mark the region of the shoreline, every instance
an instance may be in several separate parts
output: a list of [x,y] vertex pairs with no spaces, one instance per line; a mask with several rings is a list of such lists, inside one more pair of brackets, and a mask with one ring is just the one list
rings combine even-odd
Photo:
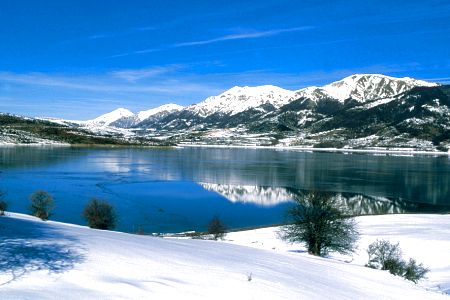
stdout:
[[197,144],[181,143],[176,146],[178,148],[209,148],[252,149],[268,149],[288,151],[311,152],[336,152],[345,154],[350,153],[378,154],[396,154],[412,156],[417,155],[447,156],[450,156],[450,152],[437,151],[433,151],[415,150],[410,148],[404,149],[385,149],[381,148],[377,149],[360,149],[338,148],[315,148],[311,147],[291,146],[271,146],[249,145],[232,145],[210,144]]
[[[141,234],[137,232],[130,232],[113,229],[111,230],[101,230],[103,231],[107,231],[120,233],[125,234],[136,235],[153,236],[165,238],[178,237],[189,237],[203,235],[208,235],[207,232],[191,230],[174,232],[169,232],[163,233],[159,232],[148,232]],[[371,214],[354,216],[351,218],[368,218],[381,217],[379,218],[394,216],[402,217],[425,216],[450,216],[450,213],[394,213],[390,214]],[[264,229],[269,229],[278,228],[288,224],[286,223],[276,223],[278,224],[264,225],[260,225],[243,227],[231,229],[226,231],[227,234],[232,233],[238,233],[242,232],[259,230]],[[24,219],[40,220],[40,219],[32,215],[26,213],[11,211],[5,211],[5,216],[17,217]],[[86,228],[90,228],[87,224],[83,225],[84,224],[71,223],[63,221],[49,219],[42,222],[57,223],[72,226]]]
[[422,155],[429,156],[450,156],[450,152],[436,151],[415,150],[411,148],[403,149],[399,148],[393,149],[380,148],[370,149],[331,148],[320,148],[296,146],[272,146],[250,145],[233,145],[211,144],[202,144],[180,143],[175,145],[167,146],[137,145],[105,144],[82,144],[52,143],[46,144],[36,143],[26,144],[0,143],[0,148],[27,147],[48,147],[63,148],[61,147],[74,148],[146,148],[151,149],[156,148],[171,149],[194,148],[239,149],[250,149],[254,150],[261,149],[266,149],[282,151],[313,152],[338,153],[347,154],[362,154],[412,156]]
[[0,148],[12,148],[16,147],[33,148],[33,147],[40,148],[112,148],[137,148],[160,149],[176,149],[176,146],[144,145],[133,145],[111,144],[70,144],[64,143],[44,144],[40,144],[36,143],[32,144],[16,144],[0,143]]

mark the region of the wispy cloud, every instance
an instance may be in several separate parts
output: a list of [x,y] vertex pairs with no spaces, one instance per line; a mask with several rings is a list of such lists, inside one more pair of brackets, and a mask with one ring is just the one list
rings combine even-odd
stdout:
[[352,42],[358,40],[353,38],[351,39],[347,39],[327,40],[315,42],[307,42],[295,44],[286,44],[274,46],[262,47],[249,47],[247,48],[228,51],[216,52],[209,53],[202,52],[195,56],[196,57],[206,58],[207,57],[217,57],[222,55],[239,54],[251,52],[263,51],[279,49],[289,49],[304,48],[313,46],[330,45],[335,44]]
[[436,78],[426,78],[423,80],[430,81],[440,83],[450,83],[450,77],[438,77]]
[[187,74],[178,70],[182,66],[174,65],[135,70],[127,69],[100,73],[82,74],[60,74],[28,73],[0,72],[0,111],[30,115],[41,115],[77,119],[83,119],[92,118],[101,113],[121,107],[126,107],[134,111],[144,110],[171,102],[186,104],[199,101],[207,96],[216,94],[223,90],[222,82],[206,81],[204,76],[198,76]]
[[171,65],[159,67],[155,67],[142,69],[129,69],[110,72],[114,76],[126,80],[126,81],[135,82],[142,79],[153,77],[169,73],[180,69],[185,66],[179,64],[175,65]]
[[145,32],[157,30],[157,27],[151,26],[142,26],[144,27],[139,27],[129,28],[124,30],[113,32],[99,33],[93,34],[87,37],[88,39],[93,40],[100,39],[115,38],[120,36],[124,36],[142,33],[146,33]]
[[[124,81],[130,81],[130,79],[142,78],[147,77],[144,70],[140,75],[141,70],[134,71],[126,70],[122,75],[121,80],[117,80],[117,74],[122,71],[117,71],[116,75],[112,76],[107,74],[97,75],[79,76],[81,77],[62,75],[50,75],[39,73],[32,73],[20,74],[8,72],[0,72],[0,81],[33,86],[38,86],[77,90],[81,90],[90,92],[109,93],[161,93],[174,94],[174,86],[172,80],[165,78],[161,78],[150,84],[147,82],[139,84],[130,84]],[[180,84],[176,86],[177,93],[196,91],[207,88],[200,83],[184,82],[184,84]]]
[[288,28],[282,29],[278,29],[262,31],[258,31],[242,33],[226,35],[211,39],[197,41],[178,43],[171,46],[173,47],[181,47],[201,45],[209,44],[226,41],[234,40],[247,39],[251,39],[278,35],[284,33],[302,31],[310,30],[314,28],[313,26],[304,26],[300,27]]
[[106,57],[108,58],[116,58],[128,56],[133,55],[147,54],[149,53],[162,51],[165,48],[151,48],[147,49],[137,50],[134,51],[122,53],[117,54]]
[[[166,81],[159,81],[158,83],[150,84],[146,84],[132,85],[103,76],[89,76],[78,78],[71,76],[51,76],[41,73],[19,74],[5,72],[1,72],[0,75],[0,81],[10,82],[18,84],[59,88],[70,90],[79,90],[91,92],[106,93],[173,93],[173,87]],[[182,86],[177,86],[177,91],[189,91],[193,89],[193,85],[186,85]],[[129,75],[130,79],[133,75]]]
[[194,46],[211,44],[221,42],[235,40],[260,38],[274,36],[279,34],[292,32],[305,31],[310,30],[316,28],[313,26],[304,26],[300,27],[295,27],[291,28],[277,29],[261,31],[251,31],[242,33],[232,34],[222,36],[211,39],[187,42],[176,43],[155,48],[144,49],[122,53],[117,54],[107,57],[110,58],[115,58],[128,56],[133,55],[145,54],[150,53],[157,52],[169,49],[176,48]]

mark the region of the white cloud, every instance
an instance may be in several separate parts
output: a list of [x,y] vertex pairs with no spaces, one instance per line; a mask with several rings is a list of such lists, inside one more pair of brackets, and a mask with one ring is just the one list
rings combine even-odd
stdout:
[[[107,74],[93,74],[82,76],[77,75],[72,76],[66,75],[49,75],[41,73],[24,73],[24,74],[8,72],[0,72],[0,81],[32,86],[40,86],[76,90],[81,90],[93,92],[118,93],[173,93],[174,89],[169,80],[160,77],[151,84],[146,83],[140,84],[130,84],[126,81],[141,79],[145,77],[149,77],[151,72],[146,72],[142,70],[126,70],[124,71],[116,71],[115,75]],[[206,88],[202,84],[186,83],[177,86],[177,92],[189,91]],[[158,75],[156,70],[151,74],[154,76]],[[160,70],[160,74],[165,73]]]
[[310,30],[316,28],[312,26],[303,26],[301,27],[297,27],[281,29],[277,29],[264,31],[251,31],[242,33],[232,34],[226,35],[211,39],[197,41],[185,42],[177,43],[156,48],[143,49],[124,53],[120,53],[115,55],[109,56],[109,58],[115,58],[128,56],[133,55],[145,54],[150,53],[157,52],[173,48],[187,47],[192,46],[211,44],[219,42],[234,40],[248,39],[252,39],[273,36],[278,35],[284,33],[302,31]]
[[134,82],[145,78],[154,77],[164,74],[166,74],[184,67],[181,65],[170,65],[168,66],[158,67],[139,69],[130,69],[122,70],[111,72],[112,75],[116,77],[121,78],[128,81]]
[[301,31],[309,30],[315,28],[311,26],[304,26],[302,27],[296,27],[292,28],[278,29],[263,31],[257,31],[244,33],[232,34],[219,37],[211,39],[197,41],[178,43],[171,46],[173,47],[182,47],[200,45],[210,44],[224,41],[244,39],[250,39],[277,35],[283,33]]

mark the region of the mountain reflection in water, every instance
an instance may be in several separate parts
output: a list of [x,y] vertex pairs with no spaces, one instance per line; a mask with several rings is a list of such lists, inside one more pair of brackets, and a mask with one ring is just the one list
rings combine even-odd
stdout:
[[190,148],[170,149],[121,148],[112,149],[96,148],[41,147],[0,147],[0,190],[5,190],[11,211],[28,213],[29,195],[40,188],[52,193],[57,204],[52,219],[71,223],[86,224],[81,215],[82,209],[92,196],[107,200],[117,209],[119,217],[118,230],[132,232],[140,228],[148,232],[169,232],[189,230],[203,230],[212,216],[219,215],[230,228],[273,225],[284,221],[285,213],[292,200],[304,191],[313,190],[332,192],[355,214],[374,214],[416,212],[448,212],[450,204],[450,157],[417,156],[413,157],[399,157],[364,154],[320,153],[281,151],[270,149],[223,149]]
[[[352,215],[366,215],[389,214],[429,212],[427,213],[439,213],[450,212],[450,206],[443,205],[439,206],[423,203],[416,203],[400,199],[349,193],[332,193],[332,197],[336,198],[338,205]],[[251,203],[256,205],[269,207],[284,203],[289,202],[296,198],[300,198],[309,191],[290,188],[253,186],[215,184],[201,183],[199,184],[207,190],[216,192],[232,202]]]

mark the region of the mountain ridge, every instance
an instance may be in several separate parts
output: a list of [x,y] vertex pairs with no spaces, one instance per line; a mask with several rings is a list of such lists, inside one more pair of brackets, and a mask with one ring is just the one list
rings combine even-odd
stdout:
[[346,148],[351,149],[374,148],[392,148],[413,149],[423,151],[450,151],[450,86],[436,84],[407,77],[398,78],[377,74],[355,74],[321,87],[307,87],[294,92],[270,85],[256,87],[236,86],[216,96],[207,97],[204,101],[184,107],[174,104],[165,105],[135,114],[126,109],[121,108],[90,121],[46,120],[62,125],[85,130],[97,135],[119,136],[132,139],[141,138],[156,140],[173,145],[185,143],[254,146],[297,146],[309,148]]
[[[379,98],[384,98],[397,95],[411,89],[416,86],[437,86],[437,84],[415,79],[408,77],[399,78],[378,74],[353,74],[342,79],[320,87],[309,87],[301,89],[296,92],[298,96],[308,95],[311,98],[315,98],[312,94],[321,92],[332,98],[337,99],[341,102],[347,99],[352,98],[362,102]],[[384,91],[381,90],[387,86],[391,88]]]
[[[125,128],[137,126],[142,122],[148,126],[150,122],[145,122],[152,114],[145,115],[145,112],[160,111],[167,111],[171,108],[169,112],[182,112],[181,117],[205,119],[215,114],[233,116],[242,112],[253,109],[264,111],[264,106],[277,109],[298,99],[303,98],[316,102],[325,99],[333,99],[341,103],[350,98],[359,102],[365,102],[377,99],[383,99],[397,95],[409,90],[417,86],[426,86],[431,87],[438,86],[438,84],[415,79],[409,77],[397,78],[380,74],[354,74],[323,86],[311,86],[292,91],[272,85],[266,85],[250,87],[251,86],[235,86],[215,96],[211,96],[200,102],[184,107],[174,104],[167,104],[146,111],[142,111],[137,114],[138,118],[131,116],[131,112],[127,110],[128,115],[121,115],[106,125],[110,125],[122,118],[134,118],[132,126],[124,126]],[[92,122],[96,120],[121,109],[116,109],[114,111],[96,118]],[[120,122],[116,122],[116,127],[122,127]]]

